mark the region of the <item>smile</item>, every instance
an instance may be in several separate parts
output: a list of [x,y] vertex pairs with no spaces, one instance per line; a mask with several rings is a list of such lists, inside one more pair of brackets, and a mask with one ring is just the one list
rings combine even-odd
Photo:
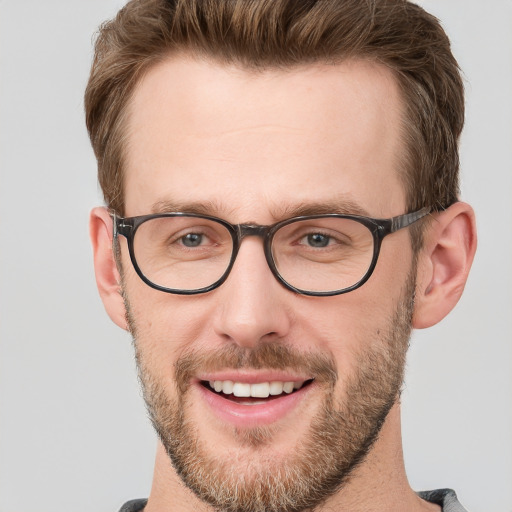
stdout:
[[242,377],[236,378],[235,374],[230,379],[227,375],[199,380],[197,388],[212,413],[222,421],[239,428],[250,428],[272,424],[284,418],[298,408],[305,397],[315,387],[313,379],[301,379],[297,376],[278,377],[277,375]]
[[270,396],[278,396],[284,394],[290,394],[295,390],[301,389],[304,384],[310,381],[288,381],[284,382],[280,381],[262,382],[255,383],[235,382],[228,380],[222,381],[216,380],[208,382],[209,387],[216,392],[237,397],[267,398]]

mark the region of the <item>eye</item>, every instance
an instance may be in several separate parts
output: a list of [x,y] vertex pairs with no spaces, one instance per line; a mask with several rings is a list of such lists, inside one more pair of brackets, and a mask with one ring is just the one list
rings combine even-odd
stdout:
[[322,249],[340,242],[336,238],[331,235],[324,233],[314,231],[304,235],[300,238],[298,244],[308,247]]
[[161,240],[161,244],[164,250],[180,251],[184,252],[193,253],[200,252],[204,255],[208,251],[217,250],[221,247],[228,246],[231,239],[228,231],[219,224],[204,221],[198,224],[196,219],[185,219],[181,218],[177,219],[173,217],[167,222],[166,229],[162,229],[157,233]]
[[317,248],[321,248],[326,247],[331,243],[331,237],[327,235],[320,233],[312,233],[305,236],[301,242],[303,243],[306,242],[309,246]]
[[202,245],[203,242],[205,237],[203,234],[197,233],[189,233],[179,239],[184,246],[193,248]]

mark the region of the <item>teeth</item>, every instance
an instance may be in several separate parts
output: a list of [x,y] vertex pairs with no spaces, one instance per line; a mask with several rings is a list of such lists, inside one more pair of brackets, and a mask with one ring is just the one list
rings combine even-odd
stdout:
[[274,396],[279,395],[283,393],[283,382],[271,382],[270,385],[269,393]]
[[225,381],[209,381],[210,387],[219,393],[222,392],[225,394],[232,394],[237,397],[244,397],[267,398],[270,396],[276,396],[284,393],[289,394],[296,390],[300,389],[304,383],[304,381],[293,382],[294,381],[284,382],[278,381],[257,383],[251,384],[247,383],[235,382],[229,380]]
[[234,391],[234,383],[231,381],[223,381],[222,386],[222,392],[225,394],[232,394]]
[[266,382],[264,383],[251,384],[251,395],[252,397],[256,397],[267,398],[269,395],[270,384]]
[[233,395],[237,397],[250,397],[251,395],[251,385],[247,383],[241,383],[237,382],[233,384]]
[[283,386],[283,390],[284,392],[289,394],[293,392],[294,388],[294,383],[292,382],[285,382]]

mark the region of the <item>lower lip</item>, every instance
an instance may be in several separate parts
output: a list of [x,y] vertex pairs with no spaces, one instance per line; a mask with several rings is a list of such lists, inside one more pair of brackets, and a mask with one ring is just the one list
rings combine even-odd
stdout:
[[300,404],[313,385],[312,383],[288,395],[284,395],[278,398],[266,401],[264,403],[252,405],[244,405],[230,400],[208,389],[199,383],[195,384],[203,399],[207,402],[214,414],[222,420],[240,428],[251,428],[272,424],[283,418],[296,408],[300,406]]

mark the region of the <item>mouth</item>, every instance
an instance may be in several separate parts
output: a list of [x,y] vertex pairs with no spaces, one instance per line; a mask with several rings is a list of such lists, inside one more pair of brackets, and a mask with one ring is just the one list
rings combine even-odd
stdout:
[[305,397],[315,386],[315,380],[288,376],[279,378],[253,376],[246,376],[229,378],[223,377],[204,378],[196,382],[201,397],[214,415],[224,423],[230,424],[238,428],[251,428],[273,424],[277,422],[298,408]]
[[290,395],[311,384],[313,379],[293,381],[271,381],[251,383],[228,380],[219,380],[201,381],[201,385],[208,390],[225,399],[239,404],[251,406],[264,404],[270,401],[278,399],[284,396]]

